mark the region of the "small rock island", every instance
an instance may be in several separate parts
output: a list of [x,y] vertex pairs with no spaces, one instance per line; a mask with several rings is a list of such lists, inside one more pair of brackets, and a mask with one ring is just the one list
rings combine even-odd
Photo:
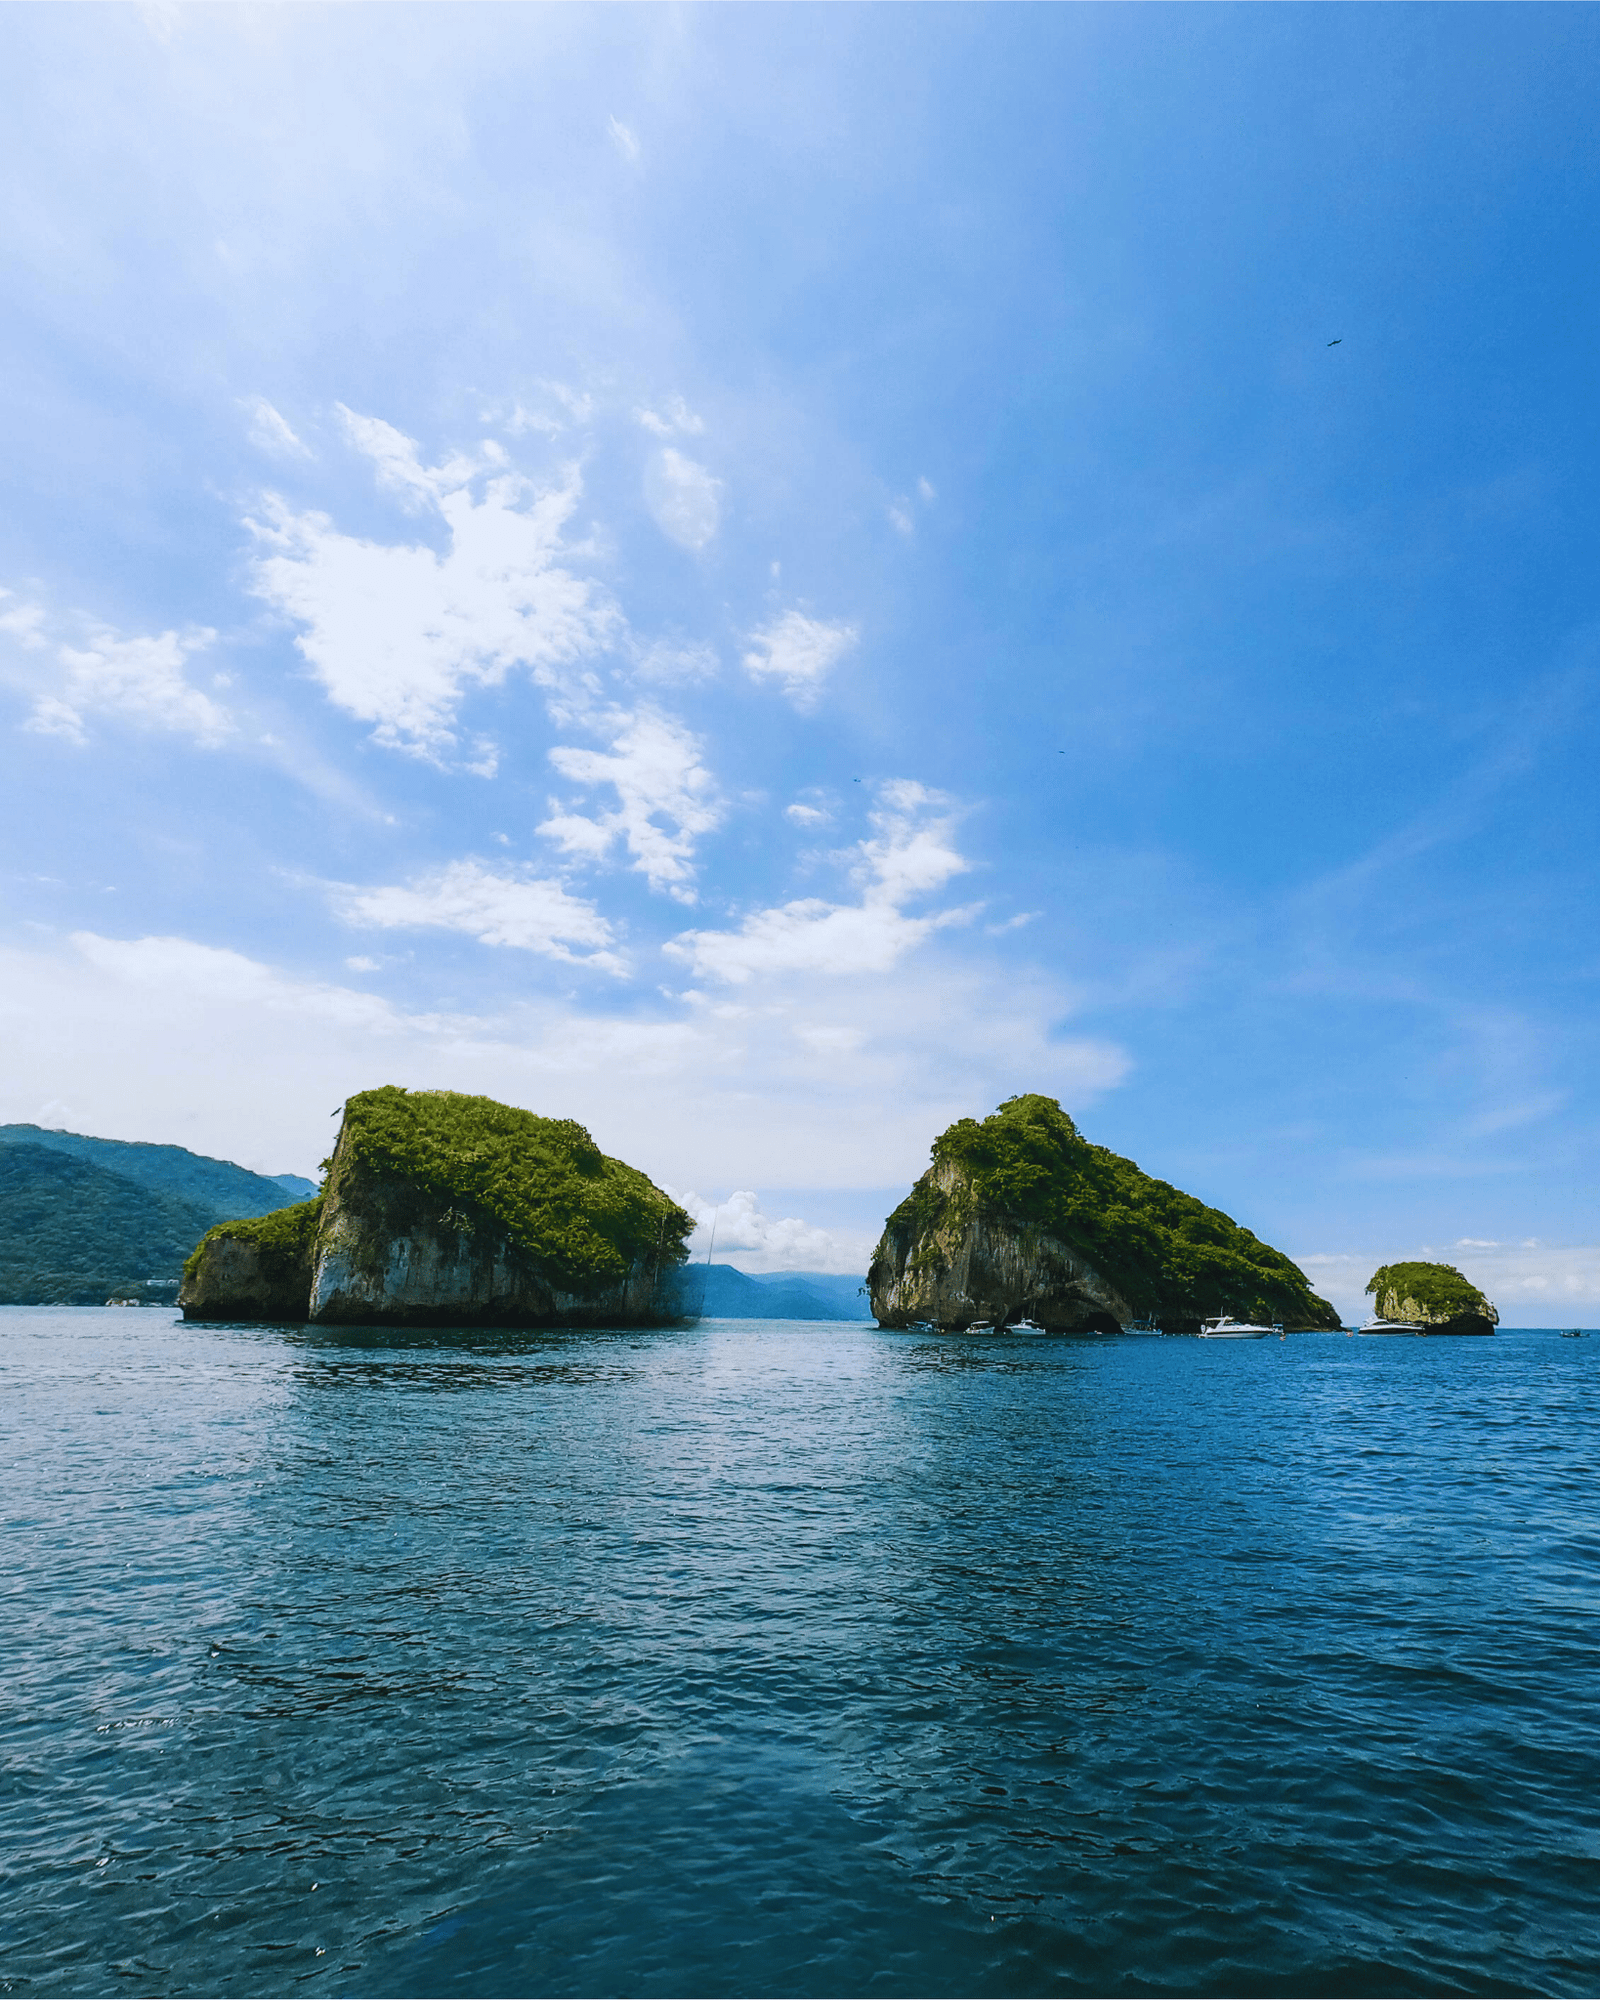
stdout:
[[685,1316],[682,1276],[693,1219],[638,1170],[603,1153],[575,1121],[544,1118],[479,1096],[387,1086],[349,1098],[322,1192],[313,1199],[255,1218],[218,1224],[204,1236],[185,1266],[179,1303],[187,1320],[269,1319],[375,1325],[661,1325]]
[[1335,1308],[1313,1293],[1296,1264],[1215,1209],[1144,1173],[1134,1163],[1084,1139],[1055,1099],[1030,1093],[1009,1099],[988,1119],[961,1118],[933,1142],[931,1166],[888,1220],[868,1274],[873,1314],[884,1327],[925,1322],[957,1329],[980,1321],[1001,1325],[1025,1315],[1050,1330],[1114,1332],[1137,1319],[1154,1319],[1166,1332],[1197,1332],[1203,1318],[1225,1312],[1301,1328],[1338,1328]]
[[1442,1263],[1406,1262],[1379,1267],[1364,1290],[1375,1297],[1375,1315],[1378,1320],[1420,1326],[1430,1333],[1442,1335],[1491,1335],[1498,1324],[1497,1308],[1456,1268]]

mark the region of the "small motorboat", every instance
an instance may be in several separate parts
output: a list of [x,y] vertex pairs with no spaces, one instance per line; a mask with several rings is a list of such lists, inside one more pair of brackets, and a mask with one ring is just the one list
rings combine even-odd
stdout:
[[992,1322],[985,1322],[979,1321],[967,1326],[964,1331],[970,1334],[992,1334],[996,1330]]
[[1282,1331],[1280,1327],[1251,1322],[1240,1322],[1224,1314],[1203,1321],[1199,1337],[1203,1339],[1262,1339]]
[[1356,1330],[1363,1335],[1402,1335],[1421,1336],[1425,1330],[1417,1323],[1386,1321],[1375,1317]]
[[1043,1334],[1048,1330],[1025,1315],[1009,1324],[1008,1330],[1014,1333],[1025,1334]]
[[935,1333],[939,1330],[935,1323],[925,1320],[918,1320],[908,1324],[905,1330],[914,1333]]
[[1123,1330],[1127,1335],[1145,1337],[1159,1337],[1162,1330],[1154,1323],[1153,1316],[1147,1316],[1128,1323]]
[[1575,1328],[1573,1329],[1563,1330],[1560,1337],[1568,1339],[1586,1338],[1586,1330]]

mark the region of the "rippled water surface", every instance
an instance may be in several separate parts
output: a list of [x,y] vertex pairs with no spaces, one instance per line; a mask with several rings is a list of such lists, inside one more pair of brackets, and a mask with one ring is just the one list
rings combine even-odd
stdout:
[[165,1312],[0,1310],[4,1787],[0,1799],[0,1991],[28,1993],[809,1995],[1591,1993],[1600,1988],[1600,1706],[1597,1702],[1596,1338],[1382,1341],[1309,1334],[1263,1343],[917,1338],[852,1325],[709,1323],[687,1333],[404,1336],[174,1325]]

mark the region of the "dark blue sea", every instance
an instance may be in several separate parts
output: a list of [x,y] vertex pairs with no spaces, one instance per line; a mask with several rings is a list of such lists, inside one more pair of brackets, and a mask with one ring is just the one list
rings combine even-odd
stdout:
[[23,1994],[681,1995],[1592,1994],[1600,1989],[1600,1339],[1375,1340],[1311,1334],[1264,1342],[912,1337],[852,1324],[709,1322],[689,1332],[477,1335],[186,1327],[163,1311],[0,1311],[3,1538],[0,1992]]

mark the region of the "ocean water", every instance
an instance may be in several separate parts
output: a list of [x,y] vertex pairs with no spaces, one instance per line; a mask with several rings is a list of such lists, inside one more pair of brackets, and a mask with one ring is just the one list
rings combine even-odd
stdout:
[[0,1992],[30,1994],[834,1995],[1592,1993],[1600,1989],[1600,1531],[1596,1501],[1600,1338],[1389,1341],[1312,1334],[1259,1343],[900,1336],[850,1324],[713,1322],[688,1332],[458,1335],[182,1326],[162,1311],[0,1311],[4,1780],[0,1801]]

